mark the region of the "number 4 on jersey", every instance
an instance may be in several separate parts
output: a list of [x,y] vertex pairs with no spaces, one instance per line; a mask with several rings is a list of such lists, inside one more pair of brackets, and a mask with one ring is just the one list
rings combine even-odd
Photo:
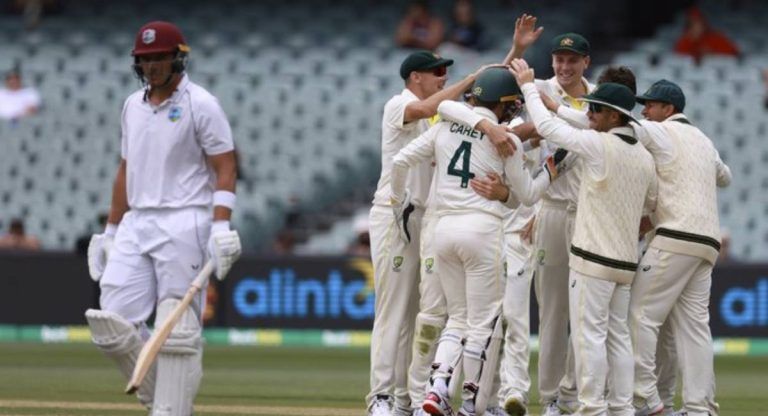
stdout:
[[[470,160],[472,143],[467,141],[463,141],[452,157],[447,170],[448,175],[457,176],[461,178],[461,188],[467,188],[469,180],[475,177],[475,174],[469,171],[470,165]],[[461,156],[462,160],[462,164],[461,169],[457,169],[457,164]]]

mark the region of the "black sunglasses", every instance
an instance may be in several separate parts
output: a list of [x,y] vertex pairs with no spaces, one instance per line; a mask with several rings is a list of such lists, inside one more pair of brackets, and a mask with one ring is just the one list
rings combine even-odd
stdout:
[[447,74],[447,67],[445,66],[439,66],[441,67],[436,67],[431,69],[427,69],[419,72],[422,72],[431,73],[435,76],[439,77],[443,76]]
[[590,112],[595,113],[599,113],[603,110],[604,106],[603,105],[590,102],[588,108]]

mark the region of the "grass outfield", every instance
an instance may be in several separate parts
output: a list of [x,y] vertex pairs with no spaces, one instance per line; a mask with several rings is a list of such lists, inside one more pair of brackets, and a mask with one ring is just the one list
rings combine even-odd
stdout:
[[[261,347],[228,347],[212,346],[207,348],[204,358],[205,376],[196,403],[196,415],[267,415],[282,416],[301,415],[327,416],[365,415],[363,401],[368,385],[368,351],[364,349]],[[0,415],[146,415],[134,398],[121,394],[125,381],[109,361],[92,346],[84,344],[0,344]],[[718,398],[724,416],[768,415],[768,357],[729,357],[716,358]],[[532,414],[539,414],[540,408],[532,407]]]

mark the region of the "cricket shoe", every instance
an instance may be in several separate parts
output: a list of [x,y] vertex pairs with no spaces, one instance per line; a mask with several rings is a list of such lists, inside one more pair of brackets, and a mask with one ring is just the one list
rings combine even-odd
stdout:
[[527,414],[527,409],[524,401],[522,397],[516,396],[509,396],[504,403],[504,409],[506,413],[510,416],[523,416]]
[[368,416],[392,416],[392,413],[390,409],[390,401],[389,396],[383,395],[378,395],[374,400],[370,406],[368,410]]
[[427,396],[422,405],[423,410],[430,415],[435,416],[453,416],[454,414],[448,399],[437,392],[433,391],[430,391]]

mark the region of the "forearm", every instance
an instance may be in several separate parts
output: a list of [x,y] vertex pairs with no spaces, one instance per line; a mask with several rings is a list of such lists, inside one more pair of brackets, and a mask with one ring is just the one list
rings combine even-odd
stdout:
[[544,105],[533,82],[524,84],[521,88],[525,95],[525,102],[526,109],[538,132],[544,138],[550,143],[578,154],[587,154],[591,153],[590,149],[591,141],[587,134],[582,134],[585,130],[578,129],[569,125],[564,121],[554,117]]
[[430,109],[431,112],[430,117],[435,115],[437,113],[437,109],[440,103],[445,100],[455,100],[459,98],[463,92],[467,90],[473,83],[475,78],[472,74],[458,82],[445,88],[439,92],[434,94],[425,100],[426,107]]
[[234,196],[236,188],[237,172],[237,163],[234,151],[210,157],[216,177],[216,182],[214,198],[214,204],[213,221],[230,221],[232,210],[234,203]]
[[519,47],[513,43],[513,45],[504,59],[502,63],[503,65],[508,66],[513,59],[522,58],[525,51],[525,47]]
[[558,105],[556,112],[559,117],[567,122],[573,126],[584,129],[589,127],[589,120],[587,116],[584,112],[562,105]]
[[405,197],[406,184],[409,168],[403,159],[398,159],[396,158],[392,166],[390,182],[391,188],[391,200],[398,202],[402,202]]
[[472,110],[472,108],[462,103],[451,100],[445,100],[438,105],[438,112],[441,118],[447,120],[464,124],[482,131],[479,127],[482,121],[486,119],[481,115]]
[[113,185],[111,205],[107,221],[108,224],[117,225],[121,222],[123,216],[129,209],[127,198],[126,175],[126,161],[122,160],[117,172]]

